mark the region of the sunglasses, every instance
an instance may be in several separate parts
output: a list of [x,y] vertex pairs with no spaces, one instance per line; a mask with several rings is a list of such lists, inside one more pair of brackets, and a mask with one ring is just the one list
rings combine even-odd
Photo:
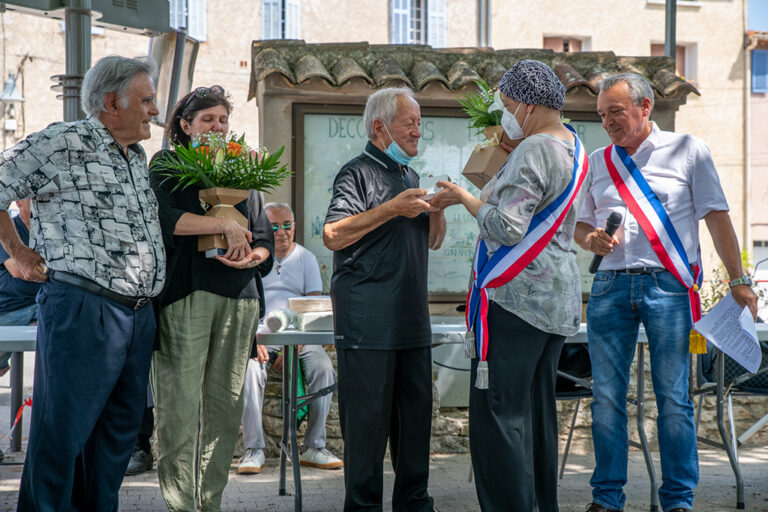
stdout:
[[214,85],[209,87],[199,87],[194,90],[194,95],[200,98],[204,98],[206,95],[211,94],[221,96],[223,96],[225,93],[224,89],[218,85]]
[[281,229],[281,228],[286,231],[291,230],[293,226],[292,222],[287,222],[281,225],[276,224],[272,224],[272,229],[275,233]]

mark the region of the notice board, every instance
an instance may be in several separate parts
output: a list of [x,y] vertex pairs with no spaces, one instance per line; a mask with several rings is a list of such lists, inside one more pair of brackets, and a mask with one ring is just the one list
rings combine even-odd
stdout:
[[[294,125],[296,140],[294,187],[297,220],[297,241],[317,256],[321,269],[324,291],[329,292],[332,269],[332,253],[324,247],[322,240],[323,223],[330,200],[334,178],[342,165],[362,152],[368,140],[362,117],[362,108],[338,105],[294,105]],[[422,108],[422,137],[419,143],[419,154],[409,165],[422,177],[446,174],[477,196],[481,192],[461,175],[461,170],[477,144],[484,140],[459,109],[436,109]],[[478,230],[475,219],[461,206],[446,208],[447,234],[441,249],[430,252],[428,283],[431,301],[461,301],[465,298]],[[588,152],[610,143],[599,121],[572,119],[571,123],[575,128]],[[579,265],[582,271],[584,291],[589,291],[591,280],[587,270],[592,255],[579,250]]]

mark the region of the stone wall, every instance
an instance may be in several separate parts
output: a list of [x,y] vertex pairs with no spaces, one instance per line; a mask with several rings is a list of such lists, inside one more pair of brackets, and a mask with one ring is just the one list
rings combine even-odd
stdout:
[[[469,450],[468,408],[439,408],[439,398],[437,387],[433,385],[433,405],[431,453],[465,453]],[[279,457],[279,444],[282,433],[281,397],[282,391],[281,373],[270,371],[265,397],[263,422],[267,447],[265,453],[268,458]],[[741,433],[768,412],[768,397],[754,396],[736,396],[733,401],[733,409],[737,433]],[[571,447],[571,453],[588,453],[592,451],[590,399],[584,399],[580,404]],[[656,429],[657,410],[654,398],[649,367],[646,363],[645,416],[645,430],[652,451],[658,452]],[[343,451],[343,444],[339,422],[337,397],[334,393],[327,424],[327,448],[341,458]],[[700,425],[700,434],[713,440],[720,440],[716,424],[715,397],[707,396],[704,400]],[[560,452],[564,449],[576,400],[558,401],[558,414],[560,438]],[[638,442],[636,424],[636,406],[628,404],[630,438]],[[756,445],[768,443],[768,425],[747,441],[746,445]],[[636,396],[636,362],[631,369],[633,377],[630,383],[630,396]],[[336,359],[335,349],[330,348],[328,352],[335,365]],[[239,443],[235,456],[241,456],[244,447]],[[300,444],[306,426],[302,426],[298,432]]]

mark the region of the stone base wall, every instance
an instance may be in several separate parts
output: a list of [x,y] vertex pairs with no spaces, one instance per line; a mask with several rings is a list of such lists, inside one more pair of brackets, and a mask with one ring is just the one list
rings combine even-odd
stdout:
[[[468,408],[439,408],[439,396],[437,387],[433,385],[433,401],[431,453],[467,453],[469,448]],[[263,426],[264,424],[267,457],[279,457],[279,444],[282,433],[281,397],[282,393],[281,373],[270,371],[265,396]],[[733,401],[734,419],[738,435],[768,412],[768,396],[736,396]],[[571,453],[590,453],[593,449],[591,431],[591,399],[584,399],[580,402],[571,447]],[[652,450],[658,451],[656,421],[658,414],[653,393],[650,370],[646,364],[645,415],[645,431]],[[327,432],[327,448],[339,457],[343,455],[343,444],[339,422],[337,397],[335,392],[326,426]],[[707,395],[704,399],[700,423],[700,435],[719,441],[716,419],[715,397]],[[558,415],[561,453],[564,448],[576,404],[576,400],[558,401]],[[638,442],[636,424],[636,406],[628,404],[630,438]],[[768,425],[747,441],[749,445],[768,443]],[[630,396],[636,396],[636,364],[632,363],[632,377],[630,384]],[[331,348],[327,352],[336,366],[336,351]],[[236,456],[240,456],[244,450],[241,441],[236,449]],[[305,425],[298,430],[299,445],[302,441]],[[698,405],[698,397],[693,404]],[[436,369],[433,373],[433,381],[436,374]]]

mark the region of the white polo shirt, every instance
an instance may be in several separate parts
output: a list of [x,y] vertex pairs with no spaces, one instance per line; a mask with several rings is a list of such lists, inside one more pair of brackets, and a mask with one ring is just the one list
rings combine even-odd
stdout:
[[302,296],[312,293],[322,293],[322,281],[319,267],[316,257],[309,251],[299,244],[295,244],[294,249],[280,261],[275,255],[272,271],[262,280],[265,294],[266,310],[268,312],[278,309],[286,309],[288,305],[288,298]]
[[[728,206],[709,149],[701,139],[690,135],[684,135],[659,130],[656,124],[652,122],[652,131],[631,157],[646,180],[665,208],[685,248],[689,262],[696,262],[699,244],[698,221],[712,211],[728,211]],[[663,267],[636,219],[627,208],[609,174],[601,147],[589,156],[591,184],[578,216],[578,221],[603,229],[611,212],[619,212],[624,220],[615,235],[620,242],[611,253],[604,257],[599,270],[615,270],[638,267]]]

